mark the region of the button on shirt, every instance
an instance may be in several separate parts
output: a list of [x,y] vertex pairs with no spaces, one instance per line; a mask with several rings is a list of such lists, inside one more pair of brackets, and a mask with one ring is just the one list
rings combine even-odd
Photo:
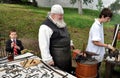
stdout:
[[93,41],[98,41],[102,43],[104,43],[104,37],[103,24],[102,24],[97,20],[99,19],[95,19],[95,21],[90,29],[89,35],[88,44],[86,50],[87,51],[92,52],[100,55],[98,56],[93,56],[93,59],[94,57],[97,61],[98,59],[98,62],[101,62],[103,59],[105,52],[105,48],[100,46],[97,46],[93,44]]

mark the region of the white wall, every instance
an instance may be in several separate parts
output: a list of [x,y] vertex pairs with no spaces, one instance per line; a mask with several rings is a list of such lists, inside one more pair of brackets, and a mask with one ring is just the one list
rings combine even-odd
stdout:
[[117,0],[101,0],[103,1],[103,5],[106,7],[107,7],[111,4]]
[[[60,4],[64,7],[68,7],[77,8],[77,6],[78,8],[77,3],[74,5],[70,4],[70,0],[35,0],[38,2],[38,6],[43,7],[50,7],[54,4]],[[97,6],[98,0],[94,0],[94,2],[92,2],[92,3],[87,5],[83,4],[83,8],[93,9],[97,9],[96,4]],[[106,7],[107,7],[116,0],[101,0],[103,1],[103,5]]]

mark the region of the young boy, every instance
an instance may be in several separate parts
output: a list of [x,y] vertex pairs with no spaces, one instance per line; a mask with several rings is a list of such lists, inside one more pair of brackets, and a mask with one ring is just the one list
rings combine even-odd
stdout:
[[6,42],[6,52],[10,52],[15,54],[13,55],[20,55],[21,54],[21,50],[25,49],[24,48],[21,41],[17,39],[17,34],[16,30],[11,30],[9,34],[10,39]]
[[[104,8],[101,12],[98,19],[95,19],[95,21],[90,29],[89,34],[88,44],[86,50],[86,51],[93,52],[100,55],[96,56],[93,56],[93,58],[94,58],[99,62],[98,65],[98,71],[99,69],[99,68],[103,59],[105,52],[105,48],[108,48],[114,51],[116,49],[113,47],[109,44],[109,45],[104,43],[104,34],[103,27],[103,23],[109,22],[110,21],[112,17],[112,13],[111,10],[107,9],[109,8]],[[97,78],[99,78],[99,74],[98,73]]]

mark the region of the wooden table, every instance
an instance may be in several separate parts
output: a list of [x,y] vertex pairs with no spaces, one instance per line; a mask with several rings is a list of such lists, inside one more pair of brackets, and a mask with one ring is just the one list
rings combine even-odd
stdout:
[[[68,73],[61,70],[48,65],[48,66],[47,68],[45,61],[43,64],[43,61],[37,65],[26,68],[25,68],[19,63],[25,61],[27,59],[37,59],[41,60],[39,57],[35,56],[34,55],[30,53],[25,53],[27,54],[20,55],[15,57],[15,60],[10,62],[6,59],[7,60],[2,61],[2,59],[0,59],[1,60],[0,63],[0,78],[78,78]],[[58,71],[60,73],[57,73]],[[55,72],[56,70],[57,72]]]

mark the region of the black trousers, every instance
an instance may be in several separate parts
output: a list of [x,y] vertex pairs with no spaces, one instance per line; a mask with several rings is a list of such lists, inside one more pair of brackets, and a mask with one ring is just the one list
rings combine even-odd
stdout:
[[100,61],[97,65],[97,77],[95,78],[100,78],[99,75],[100,77],[99,72],[100,69],[101,63]]

